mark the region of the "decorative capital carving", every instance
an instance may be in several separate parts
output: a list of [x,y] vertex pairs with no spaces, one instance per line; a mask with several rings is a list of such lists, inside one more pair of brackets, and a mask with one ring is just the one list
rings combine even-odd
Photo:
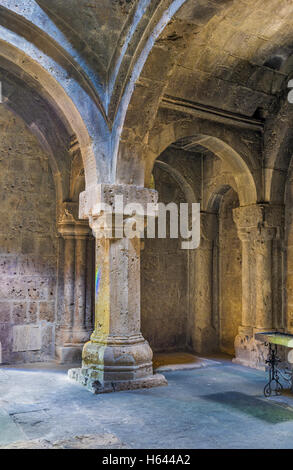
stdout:
[[117,213],[120,209],[115,206],[115,196],[122,196],[124,206],[131,203],[139,203],[144,209],[146,211],[147,204],[151,203],[156,204],[158,199],[158,194],[156,190],[151,189],[140,186],[117,184],[98,184],[80,193],[79,208],[79,219],[87,219],[91,216],[96,217],[101,214],[101,204],[105,204],[111,207],[113,213]]
[[139,221],[139,226],[138,231],[144,231],[145,216],[150,213],[148,204],[154,204],[153,214],[155,217],[155,204],[157,203],[158,195],[157,191],[142,187],[131,185],[122,185],[100,184],[95,186],[95,191],[86,191],[80,194],[80,207],[79,216],[83,218],[88,218],[91,227],[96,238],[101,238],[101,236],[108,238],[123,238],[125,222],[131,225]]
[[249,241],[257,240],[264,241],[279,237],[284,223],[284,206],[280,205],[258,204],[235,208],[233,211],[233,218],[237,228],[239,238],[243,241]]
[[78,206],[76,202],[64,202],[60,210],[59,215],[57,219],[57,223],[58,231],[63,238],[84,238],[90,236],[90,229],[88,223],[84,221],[78,219],[77,215],[78,211]]
[[75,202],[64,202],[61,207],[60,210],[57,223],[59,224],[57,225],[70,224],[75,223],[76,221],[77,207],[77,203]]

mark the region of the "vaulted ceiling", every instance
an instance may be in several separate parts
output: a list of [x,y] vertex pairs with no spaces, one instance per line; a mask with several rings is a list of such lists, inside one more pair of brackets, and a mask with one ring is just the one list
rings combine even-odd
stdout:
[[[148,59],[142,75],[159,82],[166,75],[170,78],[164,89],[165,95],[221,108],[252,117],[256,111],[261,115],[272,105],[272,98],[280,94],[287,78],[293,68],[292,54],[293,50],[293,3],[289,0],[188,0],[162,0],[28,0],[24,1],[0,0],[0,23],[5,27],[18,33],[52,56],[57,53],[53,49],[57,44],[64,61],[69,56],[68,74],[74,74],[77,69],[83,74],[80,83],[87,78],[89,82],[88,92],[95,90],[106,111],[113,119],[124,90],[145,45],[152,39],[154,48],[150,47],[142,60]],[[172,48],[174,59],[171,63],[166,52]],[[173,7],[174,15],[170,13]]]
[[[173,0],[0,0],[0,74],[11,88],[14,74],[19,93],[21,80],[54,107],[57,115],[64,120],[68,141],[74,133],[79,140],[83,132],[77,132],[72,112],[77,109],[88,132],[88,138],[83,142],[94,142],[93,152],[99,160],[100,172],[110,179],[110,173],[115,173],[115,164],[110,160],[116,158],[119,139],[147,142],[148,134],[158,123],[165,111],[189,115],[204,116],[261,131],[271,116],[277,114],[288,93],[288,83],[293,71],[293,0]],[[60,98],[61,105],[55,106],[55,97]],[[70,100],[63,99],[63,90]],[[48,85],[51,75],[55,81]],[[44,69],[48,78],[42,76]]]
[[117,49],[121,48],[125,40],[125,34],[133,19],[138,2],[138,0],[52,0],[36,0],[37,4],[41,7],[64,34],[77,50],[91,65],[102,78],[106,81],[108,72],[111,67]]

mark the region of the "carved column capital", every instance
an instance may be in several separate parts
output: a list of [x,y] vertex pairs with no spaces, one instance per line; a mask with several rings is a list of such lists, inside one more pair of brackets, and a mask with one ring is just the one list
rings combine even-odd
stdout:
[[86,238],[90,236],[90,229],[87,221],[79,220],[77,215],[78,213],[78,206],[77,202],[64,202],[60,210],[59,215],[57,219],[57,226],[59,234],[65,239],[68,238]]
[[237,228],[239,238],[243,241],[257,240],[264,241],[280,237],[280,236],[284,222],[284,205],[255,204],[253,205],[235,208],[233,211],[233,218]]
[[125,222],[134,223],[136,219],[133,216],[141,218],[143,227],[145,222],[145,216],[149,213],[150,205],[153,205],[153,214],[155,217],[155,205],[158,199],[158,194],[155,190],[132,185],[122,185],[100,184],[95,187],[95,191],[81,193],[80,198],[80,207],[79,216],[82,218],[88,218],[91,227],[96,238],[101,238],[101,231],[104,238],[123,238],[123,229]]
[[145,208],[148,203],[157,203],[158,198],[158,194],[156,190],[134,185],[101,183],[91,187],[80,194],[79,207],[79,219],[88,219],[90,215],[94,217],[99,215],[101,211],[100,206],[101,202],[110,206],[114,211],[115,201],[115,196],[122,196],[124,205],[131,203],[141,203]]

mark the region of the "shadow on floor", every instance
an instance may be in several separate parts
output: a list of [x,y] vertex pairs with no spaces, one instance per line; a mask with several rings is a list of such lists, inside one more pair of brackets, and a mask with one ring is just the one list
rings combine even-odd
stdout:
[[272,424],[293,420],[293,410],[287,409],[277,404],[273,404],[266,401],[240,392],[228,391],[229,392],[218,393],[209,395],[201,396],[201,398],[207,400],[215,402],[227,407],[232,408],[242,413]]

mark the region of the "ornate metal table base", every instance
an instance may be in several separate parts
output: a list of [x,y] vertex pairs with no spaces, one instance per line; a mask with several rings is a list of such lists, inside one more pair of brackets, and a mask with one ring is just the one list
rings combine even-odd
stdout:
[[278,365],[281,361],[277,355],[277,344],[265,343],[266,346],[269,346],[269,352],[268,359],[265,361],[269,368],[269,382],[265,385],[264,390],[264,397],[270,397],[273,393],[276,395],[280,395],[283,389],[283,387],[280,381],[280,376],[285,380],[290,383],[290,387],[293,392],[292,371],[281,371],[278,367]]
[[266,346],[269,346],[269,353],[268,358],[265,362],[269,368],[269,382],[265,385],[264,390],[264,397],[270,397],[273,391],[276,395],[280,395],[283,388],[282,384],[279,381],[279,371],[277,367],[277,363],[281,362],[277,355],[277,346],[275,343],[274,347],[270,342],[269,344],[265,343]]
[[[256,332],[254,336],[257,341],[259,341],[269,347],[268,359],[265,361],[269,369],[269,381],[264,388],[264,396],[269,397],[273,393],[276,395],[280,395],[283,389],[280,379],[281,378],[288,383],[292,393],[293,393],[293,373],[292,366],[283,368],[279,367],[278,364],[282,362],[277,355],[277,345],[291,349],[290,353],[288,355],[292,353],[293,349],[293,334],[276,331],[265,331],[263,332]],[[289,364],[293,364],[293,360],[289,360]]]

